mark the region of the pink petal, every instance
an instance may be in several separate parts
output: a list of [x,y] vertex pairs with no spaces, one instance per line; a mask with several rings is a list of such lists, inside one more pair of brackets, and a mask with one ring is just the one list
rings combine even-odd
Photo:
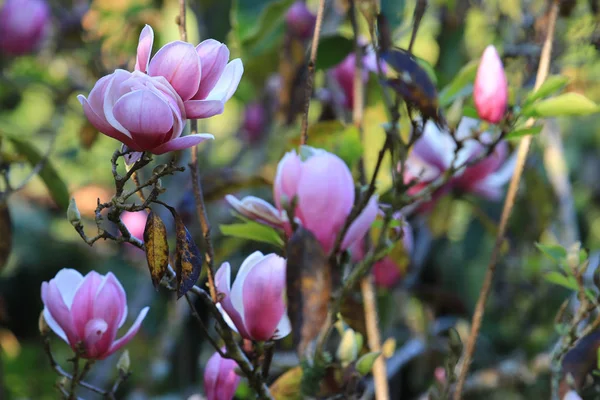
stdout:
[[288,203],[297,195],[297,188],[302,172],[302,161],[294,149],[290,152],[286,153],[279,163],[277,169],[274,185],[274,198],[277,209],[282,210],[282,196],[286,196]]
[[229,50],[226,45],[213,39],[207,39],[199,44],[196,48],[197,53],[200,58],[202,67],[202,75],[198,92],[194,95],[194,99],[204,99],[215,86],[226,66],[229,58]]
[[124,336],[117,340],[113,342],[105,357],[117,351],[130,342],[140,329],[141,325],[147,314],[149,310],[149,307],[144,307],[140,312],[133,324]]
[[154,34],[153,30],[150,25],[146,25],[143,29],[140,34],[139,41],[137,49],[137,54],[136,59],[135,70],[143,72],[147,71],[154,38]]
[[201,67],[200,60],[193,45],[185,42],[177,41],[168,44],[161,48],[154,56],[150,62],[148,68],[149,75],[154,76],[162,76],[166,78],[184,101],[189,100],[197,91],[200,84],[201,74]]
[[239,269],[235,280],[232,286],[230,296],[231,303],[236,312],[241,316],[242,324],[244,327],[244,312],[243,289],[245,279],[255,266],[264,256],[260,251],[256,251],[246,258]]
[[243,283],[243,290],[244,323],[249,334],[254,340],[265,341],[272,338],[276,329],[286,310],[284,295],[286,283],[286,261],[275,254],[270,254],[262,258],[247,275]]
[[[45,319],[51,329],[59,336],[70,344],[73,349],[80,340],[74,328],[70,311],[63,299],[63,297],[58,288],[56,283],[52,280],[49,282],[43,282],[42,287],[42,300],[45,306],[44,314],[52,317]],[[57,326],[61,329],[56,329]]]
[[171,107],[166,100],[150,90],[138,90],[122,96],[116,103],[113,110],[115,119],[131,133],[137,146],[143,150],[149,150],[163,143],[173,127],[174,119]]
[[194,146],[206,140],[214,139],[214,136],[210,134],[193,134],[173,139],[151,150],[155,154],[162,154],[171,151],[181,150],[189,148]]
[[127,312],[126,296],[121,285],[113,274],[109,272],[105,277],[98,291],[93,307],[93,312],[94,318],[99,318],[104,320],[108,325],[107,331],[97,344],[97,348],[100,353],[106,352],[110,347],[116,336],[119,325],[122,323],[123,317]]
[[208,400],[212,400],[216,399],[216,393],[220,370],[221,362],[225,360],[223,359],[218,352],[215,352],[209,359],[204,370],[203,383],[204,381],[204,391]]
[[351,246],[355,242],[362,239],[366,234],[375,220],[379,211],[377,195],[373,195],[366,207],[350,226],[346,234],[342,243],[341,249],[344,250]]
[[84,328],[84,341],[87,351],[87,355],[91,357],[95,357],[97,355],[95,347],[95,344],[102,338],[103,334],[107,331],[108,325],[104,320],[97,318],[91,320],[87,322]]
[[377,286],[388,288],[392,288],[399,280],[402,276],[400,268],[390,257],[385,257],[384,259],[378,262],[373,266],[373,270],[374,282]]
[[197,119],[208,118],[223,113],[224,109],[224,102],[220,100],[189,100],[184,103],[186,115],[191,119]]
[[243,74],[244,68],[241,59],[235,59],[228,63],[219,79],[206,98],[208,100],[220,100],[224,103],[230,99],[236,91]]
[[95,271],[91,271],[85,276],[74,297],[71,309],[73,325],[79,337],[84,339],[86,336],[86,327],[88,322],[94,318],[93,311],[94,303],[100,286],[103,282],[103,277]]
[[[214,400],[228,400],[233,399],[236,390],[241,378],[236,372],[237,364],[234,360],[226,359],[222,359],[219,368],[218,384],[216,386],[216,391],[214,394]],[[212,400],[209,396],[208,400]]]
[[221,266],[215,275],[215,284],[218,291],[224,295],[223,299],[221,300],[219,304],[231,322],[227,323],[233,324],[237,331],[244,337],[248,338],[249,336],[246,330],[241,313],[241,308],[239,313],[232,303],[231,288],[231,267],[229,263],[225,261]]

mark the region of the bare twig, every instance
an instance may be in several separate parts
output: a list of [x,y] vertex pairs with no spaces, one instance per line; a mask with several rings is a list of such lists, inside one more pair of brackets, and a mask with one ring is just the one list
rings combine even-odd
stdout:
[[306,82],[306,86],[304,110],[301,128],[301,145],[306,145],[308,140],[308,117],[313,86],[317,53],[318,47],[326,0],[320,0],[319,3],[311,48],[310,57],[307,68],[308,68],[308,74]]
[[[518,148],[517,159],[515,168],[504,204],[498,231],[488,267],[473,316],[471,329],[467,343],[462,367],[459,374],[456,390],[454,396],[454,400],[460,400],[462,396],[462,390],[465,383],[475,347],[476,342],[483,318],[495,271],[497,260],[504,237],[508,220],[512,211],[516,196],[518,187],[532,139],[531,135],[527,135],[522,139]],[[547,33],[538,68],[534,91],[539,88],[548,75],[556,20],[558,13],[558,1],[555,0],[552,4],[549,19]],[[533,125],[534,120],[530,119],[527,124],[529,126]]]

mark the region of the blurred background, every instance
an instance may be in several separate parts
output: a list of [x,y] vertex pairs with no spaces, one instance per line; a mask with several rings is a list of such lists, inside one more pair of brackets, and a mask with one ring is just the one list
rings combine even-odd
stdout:
[[[119,143],[98,133],[86,120],[75,95],[88,93],[98,78],[118,68],[133,69],[138,36],[145,23],[153,27],[156,35],[154,49],[178,38],[178,0],[50,0],[51,22],[47,36],[34,53],[16,56],[0,52],[0,134],[21,139],[1,141],[0,164],[10,164],[10,179],[15,187],[32,173],[32,151],[47,158],[55,174],[46,179],[35,177],[7,199],[12,229],[0,231],[0,241],[12,235],[12,251],[0,275],[0,399],[55,399],[55,376],[42,349],[37,320],[41,311],[40,286],[62,268],[115,273],[128,293],[129,315],[133,318],[146,304],[152,308],[136,338],[128,346],[133,374],[116,396],[122,399],[180,399],[202,392],[202,368],[212,351],[189,316],[188,306],[163,290],[156,292],[151,284],[144,254],[131,246],[102,241],[89,248],[67,221],[64,204],[74,197],[90,233],[95,229],[94,215],[97,199],[108,202],[114,191],[109,159]],[[591,253],[592,268],[596,267],[600,242],[600,116],[551,120],[546,128],[559,132],[571,187],[561,189],[555,182],[552,167],[558,162],[544,132],[535,138],[506,242],[472,370],[483,368],[494,371],[508,361],[532,374],[494,385],[471,388],[466,398],[509,399],[548,399],[549,372],[547,367],[532,368],[538,358],[548,354],[557,338],[553,317],[569,292],[544,280],[543,273],[554,265],[535,248],[534,242],[567,243],[576,239]],[[275,251],[267,244],[223,236],[219,227],[235,220],[223,196],[253,194],[272,201],[271,184],[277,164],[283,153],[298,145],[307,42],[291,34],[284,17],[293,0],[189,0],[187,40],[195,44],[208,37],[227,43],[234,58],[241,57],[245,70],[240,87],[221,115],[199,122],[199,131],[213,134],[216,140],[200,145],[200,167],[213,230],[217,265],[227,260],[236,268],[253,250]],[[419,398],[434,380],[434,370],[444,364],[444,355],[435,344],[436,328],[454,325],[465,335],[492,247],[502,203],[449,194],[429,215],[413,215],[409,220],[415,231],[415,247],[403,279],[391,289],[377,289],[385,349],[395,376],[391,383],[393,398]],[[532,88],[546,25],[547,0],[430,0],[413,51],[434,69],[438,89],[448,85],[465,64],[478,58],[489,43],[497,46],[505,62],[513,102]],[[385,138],[381,125],[387,118],[375,77],[369,78],[365,116],[365,141],[361,144],[355,131],[345,129],[349,114],[335,105],[335,89],[329,72],[351,51],[352,28],[344,16],[348,5],[344,0],[328,1],[310,116],[310,144],[335,152],[354,168],[363,151],[369,171]],[[600,6],[597,0],[562,1],[551,73],[570,77],[567,90],[581,93],[600,103]],[[201,242],[188,171],[162,180],[168,191],[161,198],[178,209],[193,235]],[[388,17],[397,47],[408,46],[415,0],[382,0],[382,12]],[[118,354],[96,364],[88,380],[102,388],[113,384]],[[272,368],[274,377],[296,363],[289,341],[283,340]],[[54,355],[64,366],[71,353],[69,347],[54,336]],[[128,217],[130,229],[141,237],[146,216],[139,213]],[[183,152],[174,155],[184,167],[190,154]],[[242,383],[237,397],[248,398],[249,390]],[[392,182],[390,177],[380,182],[382,193]],[[370,37],[362,16],[359,20],[366,39]],[[316,13],[316,2],[310,0],[307,7]],[[595,347],[586,356],[596,358]],[[354,329],[365,331],[358,320]]]

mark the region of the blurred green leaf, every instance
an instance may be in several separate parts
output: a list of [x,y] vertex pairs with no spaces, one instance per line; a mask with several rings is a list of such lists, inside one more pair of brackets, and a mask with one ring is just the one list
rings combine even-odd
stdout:
[[467,64],[458,72],[453,80],[440,91],[439,99],[441,107],[445,107],[451,104],[456,98],[471,95],[473,87],[472,85],[474,81],[479,63],[479,60],[473,60]]
[[[359,160],[363,152],[363,148],[358,129],[352,125],[347,126],[336,120],[334,121],[323,121],[313,124],[309,127],[308,134],[312,146],[320,148],[336,154],[345,161],[348,166],[352,168]],[[295,138],[292,144],[297,145],[301,144],[299,138]]]
[[547,78],[537,91],[529,93],[526,97],[521,107],[524,108],[531,104],[537,100],[548,96],[562,89],[568,83],[569,79],[568,77],[558,75],[554,75]]
[[364,376],[368,374],[371,370],[377,358],[380,356],[381,352],[370,352],[360,357],[356,363],[356,368],[357,372]]
[[562,261],[567,255],[567,252],[565,248],[559,245],[551,244],[547,245],[536,243],[536,247],[543,253],[550,258],[558,262]]
[[507,134],[505,138],[507,140],[514,140],[522,138],[523,136],[530,135],[536,135],[540,133],[543,128],[543,126],[532,126],[534,127],[518,129]]
[[319,43],[315,68],[323,70],[331,68],[343,61],[354,49],[354,45],[353,40],[347,38],[339,35],[322,38]]
[[277,232],[272,228],[253,221],[248,220],[243,223],[226,225],[220,225],[221,232],[225,235],[244,239],[248,239],[271,244],[281,248],[284,244],[283,240]]
[[285,20],[284,16],[289,7],[293,4],[294,0],[281,0],[260,4],[261,2],[242,0],[237,0],[233,2],[232,10],[233,16],[232,24],[238,36],[242,48],[250,52],[254,50],[277,29],[283,25]]
[[523,115],[531,117],[548,117],[571,116],[580,116],[593,114],[600,111],[600,106],[580,93],[569,92],[561,95],[534,103],[522,110]]
[[13,134],[8,134],[4,133],[7,139],[11,141],[17,151],[26,158],[30,165],[34,168],[41,163],[44,163],[38,175],[44,182],[56,204],[65,212],[68,208],[70,200],[69,192],[66,185],[57,172],[48,158],[40,153],[30,142]]
[[544,279],[548,281],[557,285],[562,286],[568,289],[575,290],[579,289],[577,283],[574,277],[570,276],[566,276],[556,271],[552,271],[544,274]]

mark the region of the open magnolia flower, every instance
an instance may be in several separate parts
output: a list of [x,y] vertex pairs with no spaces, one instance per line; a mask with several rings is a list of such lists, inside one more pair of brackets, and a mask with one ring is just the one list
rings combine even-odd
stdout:
[[216,289],[225,296],[219,304],[219,308],[224,312],[231,327],[237,331],[246,339],[261,341],[283,338],[291,332],[291,325],[286,313],[287,309],[285,297],[286,277],[286,260],[274,254],[265,255],[257,251],[247,257],[240,268],[232,287],[231,282],[231,268],[229,263],[224,263],[217,272],[215,278]]
[[[455,157],[457,145],[448,132],[441,131],[434,122],[428,121],[425,126],[422,137],[417,140],[407,159],[404,174],[404,179],[406,183],[416,180],[416,184],[410,187],[408,193],[414,195],[439,178],[451,167],[457,168],[466,162],[482,156],[487,149],[481,143],[471,138],[473,133],[479,126],[479,120],[463,117],[457,129],[455,134],[458,139],[465,141]],[[516,159],[508,156],[508,146],[506,142],[500,142],[495,147],[493,153],[476,163],[465,168],[458,169],[450,180],[433,194],[432,200],[420,206],[422,211],[430,209],[436,200],[453,189],[475,194],[491,200],[498,199],[502,192],[503,187],[510,178],[513,172]],[[492,142],[489,133],[485,132],[479,135],[479,140],[484,144]]]
[[117,351],[131,341],[140,328],[142,322],[148,313],[149,307],[143,308],[128,332],[121,339],[116,339],[118,329],[123,326],[128,313],[126,294],[118,279],[110,272],[104,276],[94,271],[90,272],[84,277],[77,271],[72,269],[62,269],[55,277],[48,282],[42,282],[41,292],[44,308],[43,315],[48,326],[75,351],[83,350],[82,357],[90,359],[103,359]]
[[171,84],[183,101],[187,118],[197,119],[209,117],[223,113],[224,105],[232,96],[236,90],[243,74],[243,65],[241,59],[235,59],[228,63],[230,53],[228,47],[224,44],[212,39],[205,40],[195,47],[191,44],[181,41],[174,41],[164,46],[151,58],[150,56],[154,38],[154,31],[147,24],[140,34],[135,67],[136,71],[146,72],[151,76],[162,76]]

